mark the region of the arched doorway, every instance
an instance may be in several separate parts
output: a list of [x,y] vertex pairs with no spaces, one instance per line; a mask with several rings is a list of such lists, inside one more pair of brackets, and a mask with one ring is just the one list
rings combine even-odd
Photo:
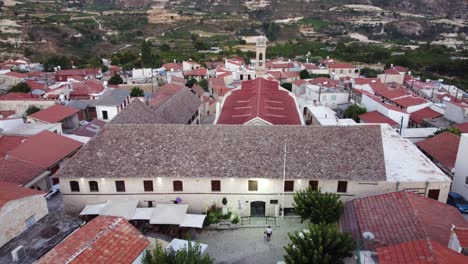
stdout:
[[265,215],[265,202],[261,201],[255,201],[250,203],[250,216],[253,217],[264,217]]

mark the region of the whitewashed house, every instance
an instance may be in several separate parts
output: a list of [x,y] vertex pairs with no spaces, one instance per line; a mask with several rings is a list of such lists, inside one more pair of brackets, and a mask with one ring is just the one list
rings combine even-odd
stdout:
[[127,107],[130,102],[130,93],[128,90],[120,89],[111,89],[106,91],[96,103],[95,105],[96,107],[97,117],[99,120],[108,121],[112,120],[118,113]]

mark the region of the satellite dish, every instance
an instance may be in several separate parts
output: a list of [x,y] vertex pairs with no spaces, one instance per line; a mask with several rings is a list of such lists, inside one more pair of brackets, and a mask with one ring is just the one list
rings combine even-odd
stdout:
[[362,235],[364,239],[369,240],[373,240],[375,239],[375,235],[372,233],[367,231],[362,234]]

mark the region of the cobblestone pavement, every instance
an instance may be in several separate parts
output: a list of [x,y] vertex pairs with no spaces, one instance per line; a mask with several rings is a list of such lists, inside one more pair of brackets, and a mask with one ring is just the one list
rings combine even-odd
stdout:
[[307,227],[307,223],[300,223],[299,218],[287,218],[284,220],[277,220],[277,226],[272,226],[273,232],[272,238],[269,242],[264,239],[264,235],[265,227],[257,227],[241,228],[236,230],[216,231],[204,231],[194,234],[193,240],[201,243],[208,244],[207,252],[210,256],[215,258],[215,263],[226,263],[247,264],[251,263],[260,264],[266,263],[270,264],[282,260],[282,256],[286,253],[283,248],[290,242],[288,235],[289,232],[300,231]]

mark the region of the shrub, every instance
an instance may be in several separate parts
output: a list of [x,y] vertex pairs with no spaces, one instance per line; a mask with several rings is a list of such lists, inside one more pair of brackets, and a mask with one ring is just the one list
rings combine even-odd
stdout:
[[237,215],[236,214],[232,220],[233,225],[234,224],[238,224],[240,221],[240,217]]
[[305,190],[301,190],[295,193],[293,197],[294,201],[294,212],[301,217],[301,221],[308,219],[313,223],[333,223],[337,221],[344,207],[339,195],[332,193],[322,193],[318,191],[313,190],[310,187]]

